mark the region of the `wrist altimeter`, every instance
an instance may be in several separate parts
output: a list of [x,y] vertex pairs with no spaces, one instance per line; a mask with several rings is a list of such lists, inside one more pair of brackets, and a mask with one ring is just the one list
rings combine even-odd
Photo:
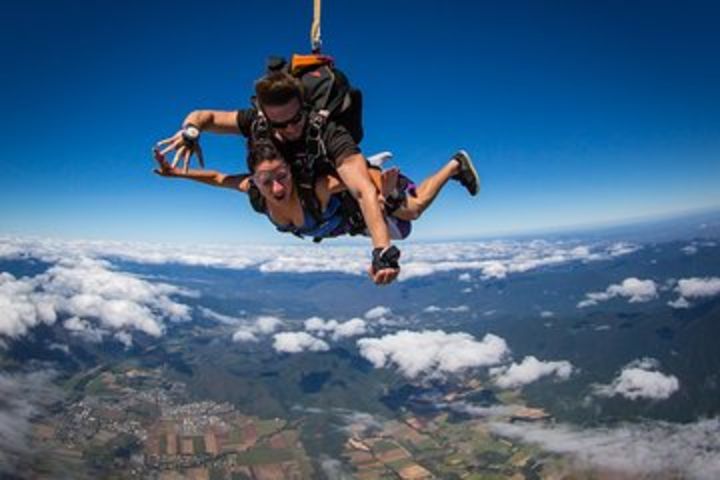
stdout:
[[200,136],[200,129],[196,126],[192,124],[186,124],[181,131],[182,138],[186,146],[190,147],[194,147],[198,140]]

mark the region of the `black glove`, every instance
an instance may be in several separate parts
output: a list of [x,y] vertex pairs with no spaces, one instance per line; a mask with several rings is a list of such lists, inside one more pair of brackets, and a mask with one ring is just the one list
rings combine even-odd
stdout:
[[399,269],[399,260],[401,253],[397,247],[392,245],[385,248],[377,248],[373,249],[372,254],[373,259],[372,262],[373,273],[386,268]]

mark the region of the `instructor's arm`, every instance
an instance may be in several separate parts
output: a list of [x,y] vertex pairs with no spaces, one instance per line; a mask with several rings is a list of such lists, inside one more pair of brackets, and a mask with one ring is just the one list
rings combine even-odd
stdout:
[[[373,243],[373,248],[387,248],[390,244],[390,237],[378,198],[378,192],[370,176],[366,161],[362,154],[354,153],[338,160],[337,165],[338,174],[353,196],[358,202]],[[399,273],[399,268],[386,268],[381,270],[369,272],[376,284],[386,284],[392,282]]]

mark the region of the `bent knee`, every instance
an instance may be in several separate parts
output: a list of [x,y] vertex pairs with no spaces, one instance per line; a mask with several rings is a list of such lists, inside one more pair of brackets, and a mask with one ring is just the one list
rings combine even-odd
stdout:
[[410,221],[414,221],[420,218],[422,214],[422,210],[415,208],[406,207],[402,207],[393,212],[393,216],[401,220]]

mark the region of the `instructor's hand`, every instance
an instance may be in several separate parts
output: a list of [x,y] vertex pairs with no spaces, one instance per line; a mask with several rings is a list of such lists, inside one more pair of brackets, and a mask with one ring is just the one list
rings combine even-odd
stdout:
[[386,285],[390,283],[396,279],[399,274],[400,269],[398,268],[394,269],[390,268],[386,268],[378,271],[373,271],[372,266],[368,271],[369,275],[376,285]]
[[368,272],[373,281],[378,285],[385,285],[390,283],[396,279],[400,271],[399,261],[400,255],[400,250],[396,247],[392,245],[384,248],[375,248],[372,253],[373,259],[372,264]]

